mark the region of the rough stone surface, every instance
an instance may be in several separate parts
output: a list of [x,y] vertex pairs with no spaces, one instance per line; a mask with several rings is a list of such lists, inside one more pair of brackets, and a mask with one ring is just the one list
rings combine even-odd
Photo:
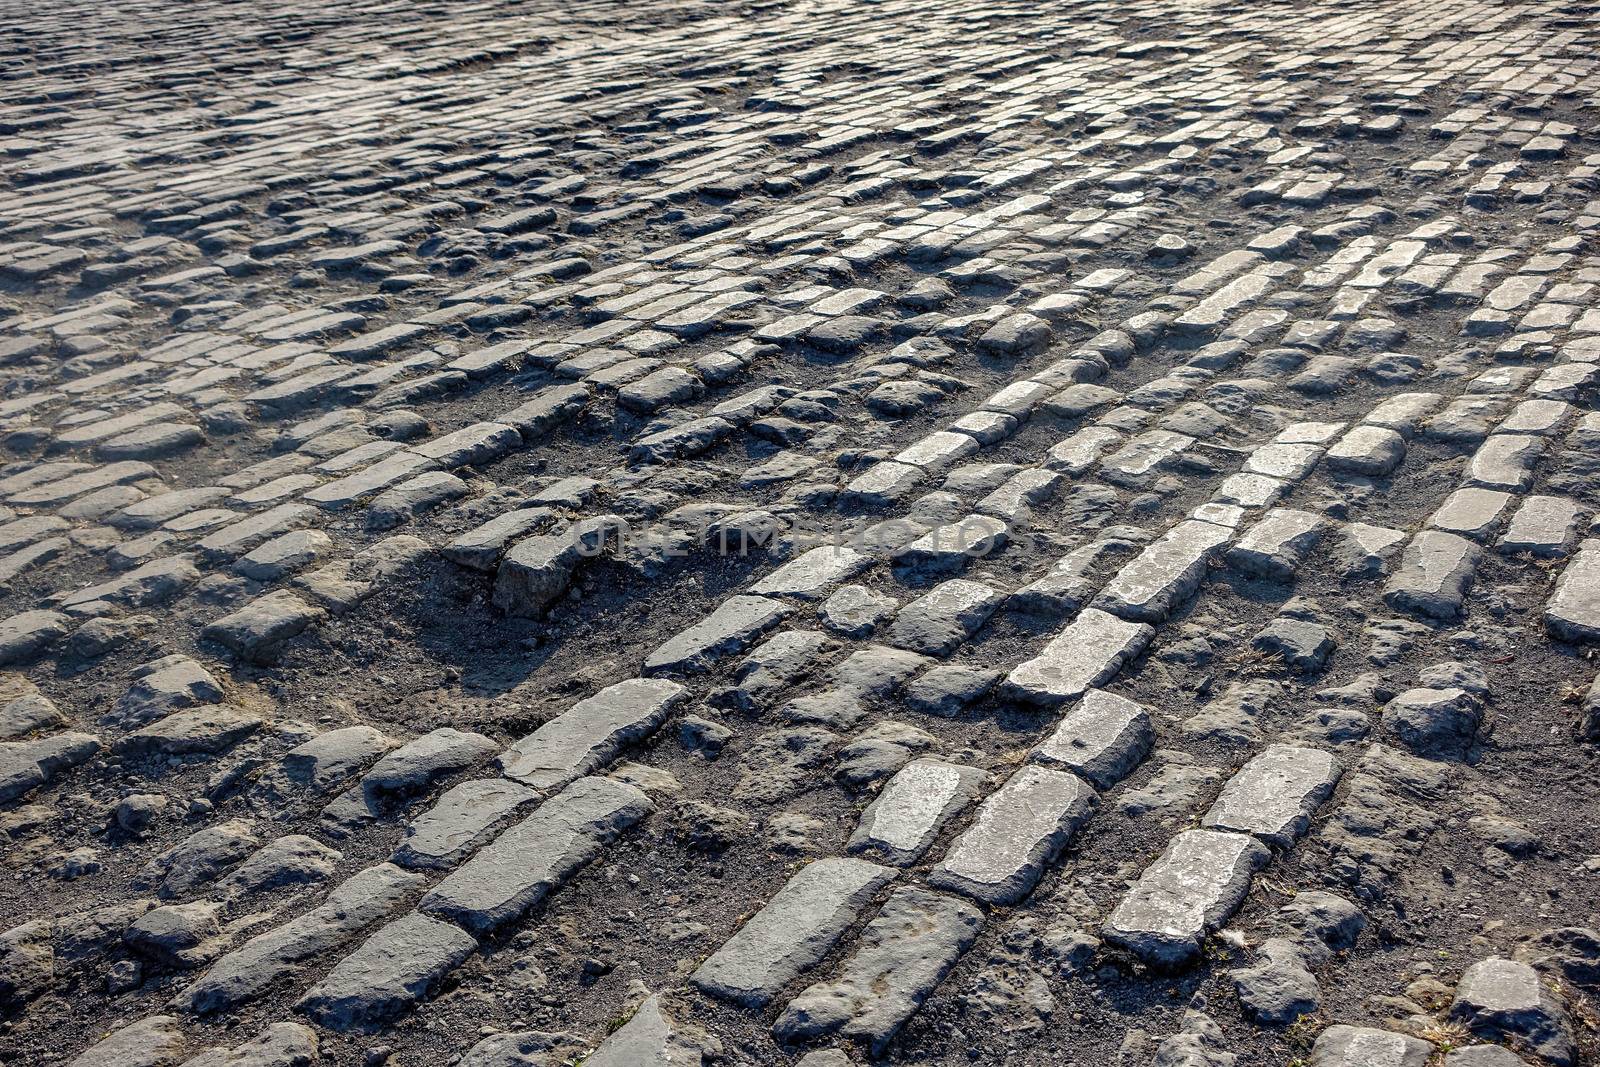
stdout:
[[1175,836],[1166,850],[1145,870],[1105,923],[1104,936],[1155,967],[1177,967],[1192,961],[1200,952],[1202,940],[1233,915],[1243,900],[1255,872],[1269,860],[1268,849],[1247,835],[1205,830],[1187,830]]
[[771,900],[694,972],[693,981],[703,992],[750,1007],[765,1006],[783,987],[822,960],[875,893],[894,876],[891,869],[861,860],[828,858],[803,867]]
[[994,904],[1013,904],[1031,892],[1044,870],[1088,818],[1097,802],[1096,793],[1071,773],[1034,766],[1022,768],[980,806],[972,824],[956,841],[928,877],[929,883]]

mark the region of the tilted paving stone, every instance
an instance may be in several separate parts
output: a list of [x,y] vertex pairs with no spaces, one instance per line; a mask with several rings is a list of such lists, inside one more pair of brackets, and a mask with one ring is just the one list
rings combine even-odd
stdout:
[[773,1034],[786,1043],[836,1034],[865,1041],[875,1055],[881,1055],[902,1025],[920,1006],[976,938],[984,916],[971,904],[909,885],[894,892],[864,930],[852,954],[843,963],[838,977],[809,987],[789,1002],[773,1027]]
[[423,877],[385,863],[362,870],[331,891],[323,903],[283,925],[256,935],[212,965],[206,973],[175,997],[172,1004],[197,1013],[225,1011],[263,995],[272,987],[301,974],[315,960],[351,941],[370,926],[395,913],[420,891],[426,882]]
[[477,943],[459,927],[413,912],[379,929],[295,1004],[297,1009],[320,1025],[336,1031],[373,1031],[415,1008],[434,991],[443,977],[477,951]]
[[1231,778],[1202,820],[1203,827],[1249,833],[1275,848],[1287,848],[1308,831],[1313,816],[1332,793],[1343,771],[1333,755],[1318,749],[1279,744],[1272,745],[1248,762]]
[[1005,598],[1005,594],[986,584],[962,579],[953,579],[940,584],[923,596],[901,607],[883,638],[890,644],[926,655],[945,656],[974,635]]
[[1478,1036],[1502,1040],[1528,1049],[1544,1061],[1563,1067],[1577,1063],[1577,1049],[1565,1004],[1541,974],[1527,963],[1500,957],[1493,957],[1473,963],[1463,974],[1448,1012],[1451,1018],[1462,1023]]
[[1512,494],[1491,490],[1468,488],[1453,492],[1428,520],[1429,527],[1473,539],[1481,542],[1490,536],[1497,527],[1513,500]]
[[1513,514],[1503,534],[1495,543],[1498,550],[1504,553],[1527,552],[1539,557],[1559,558],[1568,554],[1573,546],[1575,530],[1581,510],[1577,502],[1568,498],[1544,495],[1533,495],[1526,498]]
[[1123,780],[1142,762],[1155,741],[1155,731],[1149,712],[1138,703],[1100,689],[1091,689],[1062,718],[1055,730],[1031,751],[1030,758],[1037,762],[1069,769],[1099,790],[1106,790]]
[[493,838],[497,826],[540,799],[539,793],[522,785],[501,779],[482,779],[461,783],[443,794],[432,807],[409,822],[404,835],[391,858],[396,865],[413,869],[450,869],[460,864],[480,845]]
[[1326,532],[1326,520],[1316,514],[1295,509],[1277,508],[1270,511],[1228,550],[1225,557],[1229,564],[1247,573],[1280,581],[1291,580],[1302,562]]
[[909,866],[922,856],[947,824],[971,805],[987,775],[981,769],[930,758],[915,759],[894,773],[864,812],[846,847],[848,851],[899,866]]
[[254,662],[270,662],[279,652],[286,641],[303,632],[326,615],[322,609],[309,604],[293,593],[278,589],[209,624],[202,632],[203,637],[229,649],[241,658]]
[[813,862],[796,873],[776,895],[693,973],[692,982],[706,993],[749,1007],[763,1007],[787,985],[822,960],[879,890],[895,876],[893,869],[859,859],[827,858]]
[[604,846],[654,810],[648,796],[630,785],[606,778],[579,778],[480,851],[431,890],[419,904],[420,911],[453,921],[478,936],[485,936],[508,923],[516,921],[600,853]]
[[1472,456],[1465,475],[1465,482],[1472,486],[1516,492],[1526,490],[1532,479],[1533,467],[1543,455],[1548,444],[1543,437],[1514,434],[1495,434],[1487,439]]
[[1231,918],[1245,898],[1254,874],[1270,860],[1269,850],[1249,835],[1208,830],[1185,830],[1174,836],[1164,852],[1144,872],[1107,919],[1102,930],[1107,940],[1133,953],[1152,966],[1175,968],[1189,963],[1200,954],[1203,940]]
[[722,602],[708,617],[671,638],[647,657],[642,670],[645,675],[674,673],[687,674],[704,670],[717,660],[740,653],[751,646],[757,638],[774,628],[792,613],[792,608],[778,601],[762,596],[737,595]]
[[819,599],[834,586],[854,577],[875,562],[870,555],[849,547],[824,545],[814,548],[785,564],[750,587],[751,593],[763,596],[787,596],[802,600]]
[[1481,548],[1459,535],[1438,531],[1424,531],[1414,535],[1404,550],[1399,566],[1385,588],[1383,601],[1393,608],[1431,619],[1451,620],[1463,615],[1465,598],[1473,582],[1482,554]]
[[1141,653],[1155,633],[1154,628],[1145,623],[1131,622],[1094,608],[1086,608],[1037,655],[1011,671],[1003,686],[1003,694],[1020,701],[1047,706],[1061,705],[1112,679],[1124,664]]
[[349,828],[377,817],[393,806],[424,790],[438,779],[486,761],[498,747],[491,739],[479,734],[442,727],[414,739],[388,752],[372,765],[355,785],[323,810],[322,832],[342,834]]
[[1562,571],[1544,611],[1544,624],[1551,635],[1565,641],[1586,642],[1600,640],[1600,539],[1585,539]]
[[505,776],[541,792],[559,789],[609,763],[625,747],[655,732],[670,712],[687,698],[688,692],[682,685],[665,679],[631,679],[609,686],[548,722],[503,752],[496,761]]
[[929,885],[956,891],[991,904],[1013,904],[1030,893],[1048,866],[1091,815],[1098,800],[1095,792],[1073,773],[1029,765],[1017,771],[1004,785],[981,804],[973,822],[952,844],[942,860],[928,875]]
[[1135,621],[1153,623],[1164,621],[1173,610],[1192,595],[1202,582],[1213,554],[1233,537],[1230,530],[1210,522],[1189,520],[1179,524],[1149,546],[1134,560],[1122,568],[1092,601],[1095,608]]
[[1363,425],[1354,428],[1338,440],[1326,453],[1326,462],[1331,469],[1377,478],[1392,473],[1406,455],[1405,439],[1399,432],[1381,426]]
[[521,539],[512,545],[498,565],[493,594],[494,605],[509,615],[537,616],[551,603],[566,592],[575,572],[588,554],[583,544],[571,534],[541,534]]

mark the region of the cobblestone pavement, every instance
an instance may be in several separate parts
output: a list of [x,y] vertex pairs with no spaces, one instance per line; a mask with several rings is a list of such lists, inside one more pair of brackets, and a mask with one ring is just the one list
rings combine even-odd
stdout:
[[1600,4],[1545,2],[766,2],[166,3],[0,2],[0,1062],[87,1067],[415,1067],[1111,1064],[1120,1067],[1500,1067],[1600,1063],[1600,808],[1600,515]]

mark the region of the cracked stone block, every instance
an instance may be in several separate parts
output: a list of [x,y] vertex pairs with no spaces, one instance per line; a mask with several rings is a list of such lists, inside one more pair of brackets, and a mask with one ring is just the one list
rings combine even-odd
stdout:
[[1002,694],[1012,699],[1044,706],[1056,706],[1077,698],[1090,689],[1110,681],[1127,661],[1137,656],[1147,646],[1155,631],[1149,624],[1128,621],[1094,608],[1086,608],[1036,656],[1015,668],[1003,683]]
[[627,746],[655,732],[673,710],[689,696],[683,685],[664,679],[630,679],[615,684],[578,703],[512,745],[496,759],[505,776],[546,794],[606,765]]
[[649,814],[654,806],[645,794],[634,787],[613,779],[579,778],[516,825],[493,840],[431,890],[418,905],[420,911],[449,920],[481,937],[517,920],[601,853],[604,846]]
[[432,994],[446,975],[459,966],[477,950],[477,943],[458,927],[414,912],[381,928],[349,956],[340,961],[328,975],[298,1001],[294,1007],[319,1025],[338,1032],[374,1032],[414,1009]]
[[1405,549],[1400,566],[1385,588],[1383,600],[1392,608],[1427,618],[1450,621],[1463,615],[1466,595],[1471,586],[1483,551],[1470,541],[1457,535],[1440,531],[1423,531],[1414,536]]

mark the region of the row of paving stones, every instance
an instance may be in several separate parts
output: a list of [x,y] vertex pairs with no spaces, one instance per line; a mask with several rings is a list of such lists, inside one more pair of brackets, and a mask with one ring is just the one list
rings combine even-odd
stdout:
[[[1178,534],[1184,523],[1151,545],[1139,559],[1140,567],[1116,578],[1108,605],[1120,607],[1123,612],[1150,614],[1153,622],[1173,609],[1183,597],[1182,590],[1193,578],[1195,543],[1198,534],[1217,536],[1204,528],[1208,525],[1230,528],[1228,523],[1212,522],[1218,513],[1210,512],[1210,517],[1191,520],[1201,525]],[[730,601],[717,609],[704,632],[685,635],[677,647],[666,647],[651,664],[651,672],[672,673],[686,667],[698,666],[704,660],[721,658],[741,650],[747,642],[740,636],[730,647],[725,644],[729,630],[742,635],[748,626],[759,634],[782,619],[781,610],[770,606],[773,595],[782,596],[792,588],[781,580],[772,589],[752,591],[751,600]],[[833,986],[822,989],[800,1010],[823,1021],[819,1025],[826,1029],[829,1018],[837,1019],[841,1004],[863,995],[860,991],[861,984],[872,985],[867,979],[855,980],[893,957],[897,923],[907,925],[918,917],[918,908],[934,907],[932,902],[952,899],[929,894],[924,897],[902,900],[891,915],[887,904],[880,918],[887,917],[879,929],[865,934],[849,971]],[[1179,319],[1189,316],[1180,328],[1201,331],[1223,328],[1235,314],[1250,307],[1252,302],[1266,293],[1270,282],[1282,276],[1282,272],[1260,263],[1247,269],[1242,279],[1231,279],[1215,294],[1209,295],[1202,288],[1196,308],[1185,309]],[[1255,539],[1238,558],[1270,560],[1281,566],[1285,544],[1295,551],[1295,538],[1305,538],[1304,520],[1290,513],[1273,513],[1279,526],[1263,530],[1258,526],[1249,535]],[[1135,450],[1102,470],[1118,469],[1124,472],[1124,477],[1134,479],[1157,468],[1159,464],[1182,455],[1188,448],[1170,440],[1158,438],[1139,441]],[[975,611],[968,604],[976,603],[980,613],[987,594],[957,586],[948,590],[941,586],[941,596],[956,600],[956,614],[969,616]],[[993,344],[1022,345],[1034,325],[1026,320],[1009,322],[999,318],[990,331],[1006,327]],[[275,615],[265,612],[263,623],[249,618],[235,621],[232,628],[248,635],[259,632],[274,636],[280,633]],[[943,441],[929,445],[925,442],[907,466],[921,468],[927,461],[944,466],[943,454],[937,451]],[[919,551],[918,561],[926,564],[950,555],[935,543]],[[1349,450],[1353,463],[1366,462],[1369,450],[1359,441]],[[497,793],[489,805],[505,803],[516,809],[517,792]],[[651,1026],[653,1009],[635,1016],[640,1030]],[[248,654],[254,643],[247,638],[239,641],[239,651]],[[1291,445],[1324,444],[1320,442],[1285,441],[1273,443]],[[951,924],[959,926],[960,912],[951,912]],[[158,570],[140,576],[140,581],[163,574]],[[1156,461],[1144,466],[1146,453],[1154,453]],[[260,641],[261,648],[276,644],[275,640]],[[975,597],[975,601],[961,601],[962,593]],[[818,594],[824,591],[829,580],[825,578],[822,587],[814,590]],[[979,435],[990,432],[986,427],[974,427],[979,430]],[[1301,191],[1300,197],[1314,195],[1314,191]],[[217,631],[219,635],[229,632],[228,626]],[[867,497],[873,504],[888,503]],[[796,1022],[796,1028],[811,1024]],[[636,1030],[632,1022],[625,1030]],[[1304,178],[1296,177],[1294,182],[1304,182]],[[469,926],[471,921],[455,920]],[[475,747],[466,741],[464,748]],[[435,744],[448,739],[436,738]],[[988,419],[991,426],[998,420]],[[1210,549],[1201,548],[1202,555]],[[435,927],[420,927],[431,931]]]

